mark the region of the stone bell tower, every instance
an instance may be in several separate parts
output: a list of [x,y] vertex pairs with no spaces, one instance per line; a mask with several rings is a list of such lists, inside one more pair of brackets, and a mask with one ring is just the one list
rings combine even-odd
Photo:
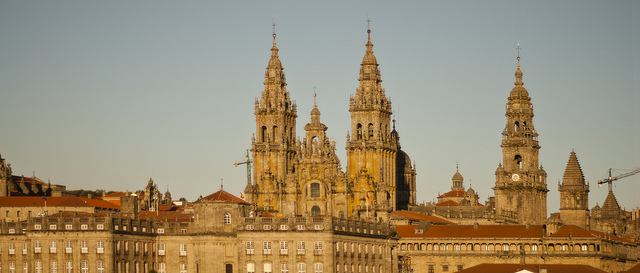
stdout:
[[523,74],[520,68],[520,57],[518,56],[518,62],[515,74],[515,87],[511,90],[506,107],[505,115],[507,119],[506,126],[502,133],[502,141],[501,145],[503,156],[502,164],[495,171],[496,181],[494,189],[497,219],[508,223],[531,224],[541,224],[547,219],[547,204],[546,199],[548,190],[546,183],[547,174],[539,164],[538,154],[540,147],[538,141],[538,134],[533,127],[533,106],[528,92],[523,86],[522,78]]
[[[351,96],[349,104],[349,110],[351,114],[351,133],[347,135],[346,147],[348,160],[347,165],[347,177],[349,185],[348,202],[349,217],[374,217],[386,219],[391,211],[396,210],[397,206],[397,193],[396,178],[399,174],[403,180],[407,179],[409,183],[415,185],[415,173],[406,154],[402,153],[402,158],[405,165],[400,174],[396,173],[396,163],[398,154],[400,150],[398,133],[390,129],[392,112],[391,101],[385,96],[385,91],[381,86],[381,77],[370,36],[372,30],[368,29],[368,40],[359,75],[359,84],[355,96]],[[415,192],[407,190],[414,198],[407,197],[407,201],[415,200]],[[408,168],[410,174],[404,176],[404,167]]]
[[284,212],[293,213],[295,206],[293,202],[295,195],[295,188],[292,175],[293,171],[293,161],[296,154],[296,124],[297,112],[295,102],[292,102],[286,89],[286,81],[282,65],[279,59],[276,43],[276,36],[274,27],[271,55],[265,74],[264,89],[260,98],[255,100],[256,132],[252,140],[253,173],[254,185],[248,185],[245,191],[248,202],[253,204],[257,211],[274,212]]

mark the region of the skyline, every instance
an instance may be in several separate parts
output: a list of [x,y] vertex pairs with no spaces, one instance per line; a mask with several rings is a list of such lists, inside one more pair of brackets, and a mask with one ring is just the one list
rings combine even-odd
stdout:
[[[504,108],[514,80],[518,42],[524,83],[534,106],[533,124],[540,136],[540,161],[548,174],[548,213],[558,211],[557,181],[561,178],[571,151],[575,149],[587,182],[591,183],[589,207],[604,203],[607,187],[597,188],[597,180],[606,178],[608,168],[632,170],[640,167],[640,89],[639,84],[640,4],[632,1],[536,3],[497,1],[493,5],[471,2],[453,3],[409,2],[401,6],[378,1],[364,9],[361,2],[329,2],[306,4],[289,1],[252,4],[199,2],[182,3],[141,1],[100,3],[68,2],[0,2],[0,68],[0,123],[3,127],[0,142],[0,154],[11,164],[15,175],[35,176],[72,189],[142,190],[151,176],[163,192],[167,186],[175,199],[185,197],[191,201],[219,190],[222,178],[225,190],[238,196],[246,184],[245,166],[234,168],[232,163],[243,159],[255,132],[254,99],[260,96],[272,41],[272,23],[276,23],[277,43],[291,98],[298,103],[297,137],[304,137],[304,125],[309,122],[315,86],[322,123],[328,126],[327,135],[334,139],[343,170],[346,166],[345,138],[350,127],[348,101],[358,85],[358,73],[367,40],[367,19],[371,19],[371,36],[386,92],[390,96],[402,147],[416,164],[418,201],[431,201],[449,189],[458,164],[466,187],[473,186],[483,203],[493,193],[494,171],[502,158],[500,140],[506,121]],[[632,194],[640,189],[640,174],[614,182],[614,192],[622,208],[630,209],[640,205]]]

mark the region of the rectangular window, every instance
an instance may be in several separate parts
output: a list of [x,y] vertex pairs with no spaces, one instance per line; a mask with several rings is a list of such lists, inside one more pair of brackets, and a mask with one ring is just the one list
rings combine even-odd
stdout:
[[[297,272],[300,273],[306,273],[306,264],[304,263],[298,263],[297,268],[298,269]],[[346,262],[345,265],[346,267]],[[345,271],[346,273],[346,268]]]
[[73,225],[71,224],[66,224],[65,227],[66,230],[72,230],[73,229]]
[[288,267],[288,263],[281,263],[281,273],[288,273],[289,271]]
[[159,263],[158,266],[158,273],[166,273],[166,267],[165,263]]
[[104,241],[97,241],[97,248],[96,250],[98,254],[103,254],[104,252]]
[[35,241],[34,242],[34,253],[40,253],[42,252],[41,241],[37,240]]
[[322,255],[322,243],[321,241],[318,241],[314,242],[314,255]]
[[305,243],[304,241],[300,241],[298,242],[297,243],[297,254],[300,255],[305,255]]
[[158,228],[157,231],[158,234],[163,234],[164,232],[164,228]]
[[68,253],[72,253],[72,242],[70,241],[65,241],[65,253],[70,254]]
[[263,254],[271,254],[271,242],[265,241],[267,242],[263,242]]
[[42,261],[38,260],[36,260],[34,264],[35,272],[36,273],[42,273]]
[[23,272],[25,273],[29,273],[28,267],[29,263],[28,262],[24,262],[23,265]]
[[96,227],[97,230],[104,230],[104,224],[97,224]]
[[281,241],[280,244],[280,254],[283,255],[288,255],[288,242],[286,241]]
[[463,266],[464,265],[457,265],[457,271],[460,271],[464,269]]
[[82,224],[81,226],[81,230],[88,230],[88,225],[86,224]]
[[246,244],[246,254],[249,255],[253,255],[255,252],[254,246],[254,242],[252,241],[247,241]]
[[157,247],[158,255],[163,256],[165,255],[165,244],[163,244],[159,243],[158,245],[157,243]]
[[57,225],[55,224],[50,224],[50,225],[49,229],[52,230],[56,230],[57,229]]
[[84,254],[88,253],[88,241],[81,241],[81,253],[85,253]]
[[104,266],[104,262],[102,260],[98,260],[97,263],[97,272],[100,273],[104,273],[105,271]]
[[180,266],[180,273],[187,273],[187,264],[185,263],[181,263]]
[[53,273],[57,273],[57,260],[51,260],[50,263],[50,272]]
[[255,264],[253,263],[247,263],[247,273],[255,273]]
[[28,245],[27,243],[23,243],[23,245],[22,254],[25,255],[28,253]]
[[272,264],[270,263],[266,263],[263,265],[264,273],[272,273]]
[[9,253],[10,255],[14,255],[15,253],[15,247],[14,243],[9,243]]
[[66,261],[65,264],[65,273],[73,273],[73,265],[72,261]]
[[180,244],[180,256],[186,256],[187,254],[187,245],[185,244]]
[[444,272],[448,272],[448,265],[442,265],[442,271]]
[[35,230],[41,230],[42,226],[41,228],[41,224],[35,224],[34,227]]
[[88,261],[81,261],[80,265],[81,269],[81,273],[87,273],[89,272]]
[[16,267],[14,260],[13,262],[12,260],[9,264],[9,272],[11,273],[15,273]]
[[58,242],[54,241],[50,241],[50,253],[57,253],[57,248],[56,243]]
[[428,273],[434,273],[434,265],[428,265]]
[[[314,272],[317,273],[323,273],[323,264],[321,263],[315,263],[314,266]],[[359,272],[363,272],[360,269],[360,264],[359,267]]]

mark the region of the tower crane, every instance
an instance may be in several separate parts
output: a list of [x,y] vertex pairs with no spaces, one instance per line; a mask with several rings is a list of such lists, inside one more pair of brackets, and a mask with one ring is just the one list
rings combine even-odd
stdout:
[[247,185],[251,185],[251,163],[253,162],[250,158],[249,150],[246,151],[245,161],[239,161],[233,163],[234,167],[238,167],[240,165],[246,164],[247,166]]
[[610,167],[608,173],[608,178],[601,180],[598,181],[598,187],[602,187],[602,184],[607,183],[608,183],[608,187],[609,191],[612,191],[612,182],[635,174],[640,173],[640,168],[634,170],[630,172],[628,172],[614,177],[613,178],[611,173],[612,169]]

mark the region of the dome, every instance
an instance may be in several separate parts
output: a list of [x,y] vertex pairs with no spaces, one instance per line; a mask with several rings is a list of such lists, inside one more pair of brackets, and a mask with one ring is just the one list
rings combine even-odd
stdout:
[[456,173],[453,175],[452,180],[463,180],[463,177],[457,170]]

